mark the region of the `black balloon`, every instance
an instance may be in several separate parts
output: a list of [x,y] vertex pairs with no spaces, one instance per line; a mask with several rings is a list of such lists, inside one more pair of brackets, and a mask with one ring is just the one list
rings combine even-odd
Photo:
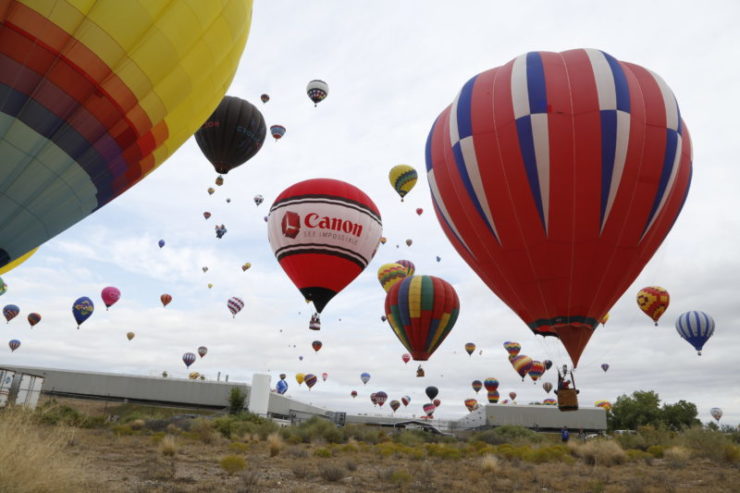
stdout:
[[435,386],[428,386],[425,390],[425,392],[427,396],[430,400],[433,400],[438,394],[438,388]]
[[263,116],[257,108],[246,100],[231,96],[225,96],[215,111],[195,134],[196,141],[204,154],[218,173],[225,174],[234,168],[244,163],[255,155],[263,145],[266,133],[266,126]]

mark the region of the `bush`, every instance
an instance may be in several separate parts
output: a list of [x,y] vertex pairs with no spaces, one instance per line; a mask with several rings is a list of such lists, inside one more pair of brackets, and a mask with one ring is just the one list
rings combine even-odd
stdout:
[[519,426],[512,426],[506,425],[474,434],[471,439],[487,443],[493,445],[497,445],[507,443],[539,443],[544,439],[541,435],[527,428]]
[[610,466],[624,463],[627,459],[627,455],[621,447],[616,442],[607,440],[593,440],[588,442],[579,444],[571,443],[570,446],[573,454],[580,458],[588,465],[595,465]]
[[651,454],[642,450],[636,449],[629,449],[625,451],[625,452],[629,461],[637,462],[638,461],[643,461],[647,463],[647,464],[651,464],[654,458],[655,457]]
[[499,472],[501,468],[498,459],[495,455],[487,454],[480,458],[480,467],[483,472],[495,474]]
[[412,476],[407,470],[401,469],[393,470],[389,477],[389,481],[395,484],[404,485],[408,483],[412,480]]
[[276,457],[285,446],[285,444],[281,436],[277,433],[273,433],[267,436],[267,442],[268,444],[270,457]]
[[431,457],[437,457],[445,459],[460,459],[462,456],[461,450],[459,448],[446,444],[438,444],[430,443],[426,445],[427,455]]
[[670,467],[674,468],[683,467],[688,464],[691,457],[691,452],[688,448],[681,446],[676,446],[668,448],[664,452],[664,457],[668,463]]
[[177,446],[175,441],[175,437],[171,435],[166,435],[161,441],[159,445],[159,450],[161,454],[165,456],[174,457],[177,450]]
[[241,442],[231,442],[229,445],[229,450],[236,453],[246,453],[249,448],[249,445],[245,443]]
[[317,457],[326,458],[330,457],[332,456],[332,452],[328,448],[322,447],[314,450],[313,455]]
[[326,480],[324,481],[334,482],[342,480],[346,475],[346,470],[340,466],[333,464],[322,464],[319,469],[319,473],[322,479]]
[[246,462],[244,458],[240,456],[233,455],[229,455],[222,458],[219,463],[220,467],[230,476],[231,476],[245,469],[246,467]]
[[86,428],[99,427],[104,425],[105,417],[89,417],[69,406],[57,404],[55,400],[51,400],[38,407],[33,415],[38,423],[49,425],[62,425]]
[[312,472],[312,468],[306,464],[302,462],[298,462],[293,466],[292,471],[295,478],[301,480],[306,479],[310,476]]
[[229,396],[229,414],[233,414],[232,415],[241,413],[244,409],[244,404],[247,396],[245,392],[239,387],[232,387]]
[[212,444],[217,438],[212,422],[205,418],[197,418],[189,425],[189,436],[196,440],[206,444]]
[[647,453],[650,454],[652,457],[657,458],[663,458],[665,448],[661,445],[653,445],[649,447],[648,446]]
[[241,437],[247,434],[257,434],[261,440],[265,440],[268,435],[278,430],[278,426],[273,422],[250,413],[239,413],[239,414],[224,416],[212,420],[212,426],[222,435],[227,438]]
[[127,424],[120,424],[111,426],[111,431],[118,436],[127,436],[132,435],[135,433],[131,426]]
[[732,444],[728,437],[720,432],[708,430],[698,427],[694,427],[683,432],[677,439],[678,444],[693,450],[698,455],[716,461],[721,461],[725,460],[725,449]]

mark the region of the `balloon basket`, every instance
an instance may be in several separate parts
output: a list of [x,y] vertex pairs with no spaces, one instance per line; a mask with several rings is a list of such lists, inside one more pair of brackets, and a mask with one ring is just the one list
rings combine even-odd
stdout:
[[559,389],[557,393],[558,401],[558,407],[560,411],[565,412],[570,411],[574,411],[578,410],[578,404],[577,391],[574,389]]

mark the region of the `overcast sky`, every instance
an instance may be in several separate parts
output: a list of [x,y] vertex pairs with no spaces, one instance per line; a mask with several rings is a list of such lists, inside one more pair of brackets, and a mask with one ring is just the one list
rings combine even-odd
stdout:
[[[726,424],[740,423],[740,386],[733,370],[740,347],[740,239],[737,150],[740,74],[738,60],[740,3],[714,1],[711,8],[687,1],[560,2],[302,1],[257,0],[252,29],[239,69],[228,93],[258,104],[268,125],[283,124],[288,131],[279,143],[268,137],[261,151],[246,164],[226,175],[223,187],[214,187],[216,174],[191,137],[168,161],[130,191],[41,247],[24,266],[2,277],[11,286],[0,302],[20,305],[22,314],[2,329],[6,337],[23,341],[16,353],[0,351],[0,363],[152,375],[187,376],[181,355],[205,344],[210,353],[190,368],[214,379],[219,371],[236,381],[250,382],[254,372],[287,373],[291,396],[332,410],[391,413],[373,408],[368,394],[384,389],[392,400],[411,395],[412,404],[398,413],[421,415],[425,386],[438,385],[442,404],[435,417],[452,419],[465,415],[464,399],[474,397],[485,403],[485,390],[476,396],[470,385],[473,379],[499,378],[502,397],[515,390],[519,404],[553,397],[529,380],[522,382],[509,363],[501,343],[515,339],[532,358],[565,362],[560,342],[538,338],[493,294],[455,252],[434,216],[424,169],[424,143],[432,122],[471,76],[532,50],[559,51],[583,47],[596,48],[659,73],[674,91],[694,144],[694,175],[686,206],[661,249],[613,309],[607,326],[598,328],[582,357],[576,375],[582,406],[639,390],[656,390],[665,403],[684,399],[697,404],[702,421],[710,421],[709,408],[722,407]],[[387,239],[365,271],[326,306],[321,332],[307,330],[311,309],[272,256],[263,219],[276,195],[293,183],[318,176],[345,180],[363,189],[379,206]],[[414,261],[418,273],[437,275],[453,283],[461,299],[461,315],[451,334],[425,366],[427,377],[416,379],[414,362],[404,365],[400,356],[405,350],[381,318],[385,293],[375,278],[379,265],[404,258]],[[673,327],[679,313],[700,309],[714,316],[717,330],[700,357]],[[634,295],[645,285],[661,285],[671,292],[671,305],[657,328],[637,307]],[[418,184],[402,204],[388,181],[388,169],[408,162],[421,172]],[[71,312],[71,303],[81,295],[96,301],[96,313],[77,331]],[[330,84],[330,96],[315,109],[305,94],[306,83],[317,77]],[[106,313],[99,294],[108,284],[121,288],[122,299]],[[298,372],[330,375],[309,392],[292,378]],[[225,302],[234,295],[247,302],[234,320]],[[43,314],[41,323],[30,330],[25,318],[32,310]],[[226,224],[229,232],[219,241],[213,232],[215,222]],[[473,341],[482,352],[469,357],[462,347]],[[163,309],[158,297],[165,292],[174,296],[171,305]],[[315,338],[325,345],[316,355],[310,345]],[[251,198],[261,193],[266,201],[257,208]],[[366,386],[359,379],[365,370],[373,376]],[[264,106],[258,99],[264,91],[272,97]],[[137,334],[131,343],[124,336],[129,330]],[[245,261],[253,264],[246,273],[239,268]],[[549,371],[543,381],[556,380]],[[214,215],[205,222],[204,210]]]

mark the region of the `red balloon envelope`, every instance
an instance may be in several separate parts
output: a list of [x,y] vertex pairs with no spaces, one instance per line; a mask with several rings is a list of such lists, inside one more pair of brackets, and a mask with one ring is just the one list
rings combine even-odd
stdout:
[[120,299],[121,293],[119,289],[115,287],[110,286],[104,288],[101,293],[101,297],[107,309],[114,304]]
[[428,179],[437,218],[454,247],[496,295],[509,305],[536,334],[560,337],[575,366],[595,327],[641,271],[671,229],[687,197],[691,176],[691,141],[673,93],[661,78],[644,68],[618,60],[599,50],[579,49],[559,53],[532,52],[469,79],[451,105],[442,112],[431,129],[426,148]]
[[363,191],[348,183],[332,179],[311,179],[293,185],[282,192],[272,205],[268,219],[268,236],[270,244],[281,266],[306,299],[312,301],[317,311],[321,312],[328,302],[362,272],[376,252],[382,232],[381,216],[376,205]]

